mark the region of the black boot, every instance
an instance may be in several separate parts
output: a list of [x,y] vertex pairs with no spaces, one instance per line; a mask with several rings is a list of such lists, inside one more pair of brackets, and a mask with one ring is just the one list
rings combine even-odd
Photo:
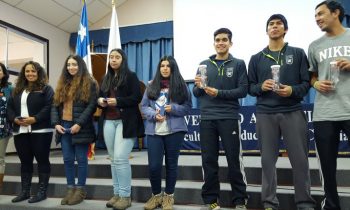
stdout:
[[34,203],[39,202],[46,199],[47,197],[46,193],[47,191],[48,184],[50,176],[49,174],[45,173],[39,173],[39,179],[38,190],[37,194],[31,197],[28,201],[30,203]]
[[32,177],[32,173],[21,173],[21,180],[22,190],[20,194],[11,201],[14,203],[19,202],[28,199],[30,196],[30,192]]

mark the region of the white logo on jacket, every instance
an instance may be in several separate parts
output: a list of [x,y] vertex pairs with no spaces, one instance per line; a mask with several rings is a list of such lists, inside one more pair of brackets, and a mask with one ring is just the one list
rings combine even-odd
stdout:
[[233,76],[233,72],[234,68],[232,67],[230,67],[226,69],[226,76],[228,77],[232,77]]
[[287,55],[286,58],[286,64],[290,64],[289,65],[293,64],[293,55]]

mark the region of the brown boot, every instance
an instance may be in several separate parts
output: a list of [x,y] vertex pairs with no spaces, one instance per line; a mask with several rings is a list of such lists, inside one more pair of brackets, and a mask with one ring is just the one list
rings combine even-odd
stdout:
[[0,192],[2,192],[3,186],[3,184],[4,174],[0,174]]
[[120,197],[118,201],[115,204],[114,202],[113,209],[118,210],[124,210],[131,206],[131,198],[129,197]]
[[66,205],[68,204],[68,200],[74,195],[75,189],[76,188],[70,187],[69,187],[65,196],[61,201],[61,205]]
[[112,208],[115,202],[116,203],[119,199],[120,198],[119,195],[115,195],[106,203],[106,207],[108,208]]
[[162,193],[156,195],[152,195],[152,197],[148,200],[144,206],[144,209],[147,210],[152,210],[157,208],[161,206],[162,204]]
[[69,200],[68,198],[68,205],[75,205],[80,203],[86,198],[86,194],[87,194],[85,190],[81,188],[76,188],[76,189],[73,195]]
[[163,198],[162,206],[162,210],[173,210],[174,198],[173,194],[169,194],[171,195],[164,193]]

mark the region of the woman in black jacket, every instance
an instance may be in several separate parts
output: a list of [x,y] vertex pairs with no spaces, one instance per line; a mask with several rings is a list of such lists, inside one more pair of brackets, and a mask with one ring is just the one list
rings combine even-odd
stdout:
[[50,147],[52,139],[53,130],[50,125],[50,109],[54,92],[52,88],[48,85],[48,79],[44,69],[38,62],[29,61],[23,66],[16,82],[16,86],[9,100],[7,110],[8,119],[13,123],[13,129],[14,141],[17,152],[21,162],[21,180],[22,190],[20,194],[11,201],[18,202],[28,199],[30,196],[30,192],[33,169],[33,164],[34,156],[38,164],[39,188],[37,194],[28,200],[29,203],[34,203],[46,199],[46,193],[51,170],[50,166],[49,157]]
[[109,55],[108,69],[101,86],[100,96],[98,100],[98,104],[103,110],[102,116],[103,122],[103,132],[104,138],[111,161],[111,170],[113,182],[113,186],[114,196],[107,202],[107,207],[113,207],[116,209],[125,209],[131,206],[131,167],[128,159],[134,145],[135,139],[144,135],[144,128],[142,119],[138,105],[142,98],[139,81],[136,74],[130,70],[127,64],[127,58],[125,53],[120,49],[113,49]]
[[[97,91],[97,84],[90,74],[84,61],[79,55],[70,55],[66,60],[59,80],[56,89],[53,103],[51,111],[51,122],[57,131],[56,142],[61,144],[63,156],[68,189],[66,195],[61,201],[61,205],[74,205],[83,201],[86,196],[85,186],[86,182],[88,165],[87,154],[89,144],[95,140],[95,133],[93,125],[93,115],[96,109]],[[75,168],[74,163],[77,159],[78,167],[78,183],[75,182]]]

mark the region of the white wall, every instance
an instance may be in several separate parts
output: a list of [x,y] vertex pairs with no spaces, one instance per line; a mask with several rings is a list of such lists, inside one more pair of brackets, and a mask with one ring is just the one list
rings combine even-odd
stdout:
[[49,40],[49,64],[50,84],[55,86],[63,65],[64,60],[68,56],[70,52],[69,47],[69,38],[70,34],[61,30],[38,19],[30,15],[7,4],[0,1],[0,19],[8,23],[28,31],[45,38]]
[[228,28],[232,31],[233,35],[232,39],[233,45],[230,51],[234,56],[245,60],[246,64],[248,65],[251,55],[256,54],[268,45],[268,37],[266,34],[266,20],[273,14],[280,13],[284,15],[288,21],[289,29],[284,39],[292,46],[303,48],[306,52],[309,44],[314,40],[323,34],[317,26],[314,19],[314,9],[320,0],[296,0],[292,1],[260,0],[218,0],[214,1],[210,0],[174,0],[174,53],[180,68],[182,75],[186,80],[193,80],[199,63],[210,55],[215,54],[213,32],[219,28],[224,27]]
[[[55,87],[65,59],[70,54],[69,45],[69,38],[70,34],[65,32],[42,21],[30,15],[7,4],[0,1],[0,19],[8,23],[28,31],[45,38],[49,40],[49,64],[50,84]],[[15,152],[13,141],[11,138],[7,150],[9,152]],[[55,147],[54,142],[51,147]]]
[[[118,23],[120,27],[127,26],[138,25],[152,23],[160,22],[169,21],[173,20],[173,0],[128,0],[116,9],[118,18]],[[110,28],[111,13],[104,18],[100,21],[89,27],[90,30],[94,30],[106,28]]]

